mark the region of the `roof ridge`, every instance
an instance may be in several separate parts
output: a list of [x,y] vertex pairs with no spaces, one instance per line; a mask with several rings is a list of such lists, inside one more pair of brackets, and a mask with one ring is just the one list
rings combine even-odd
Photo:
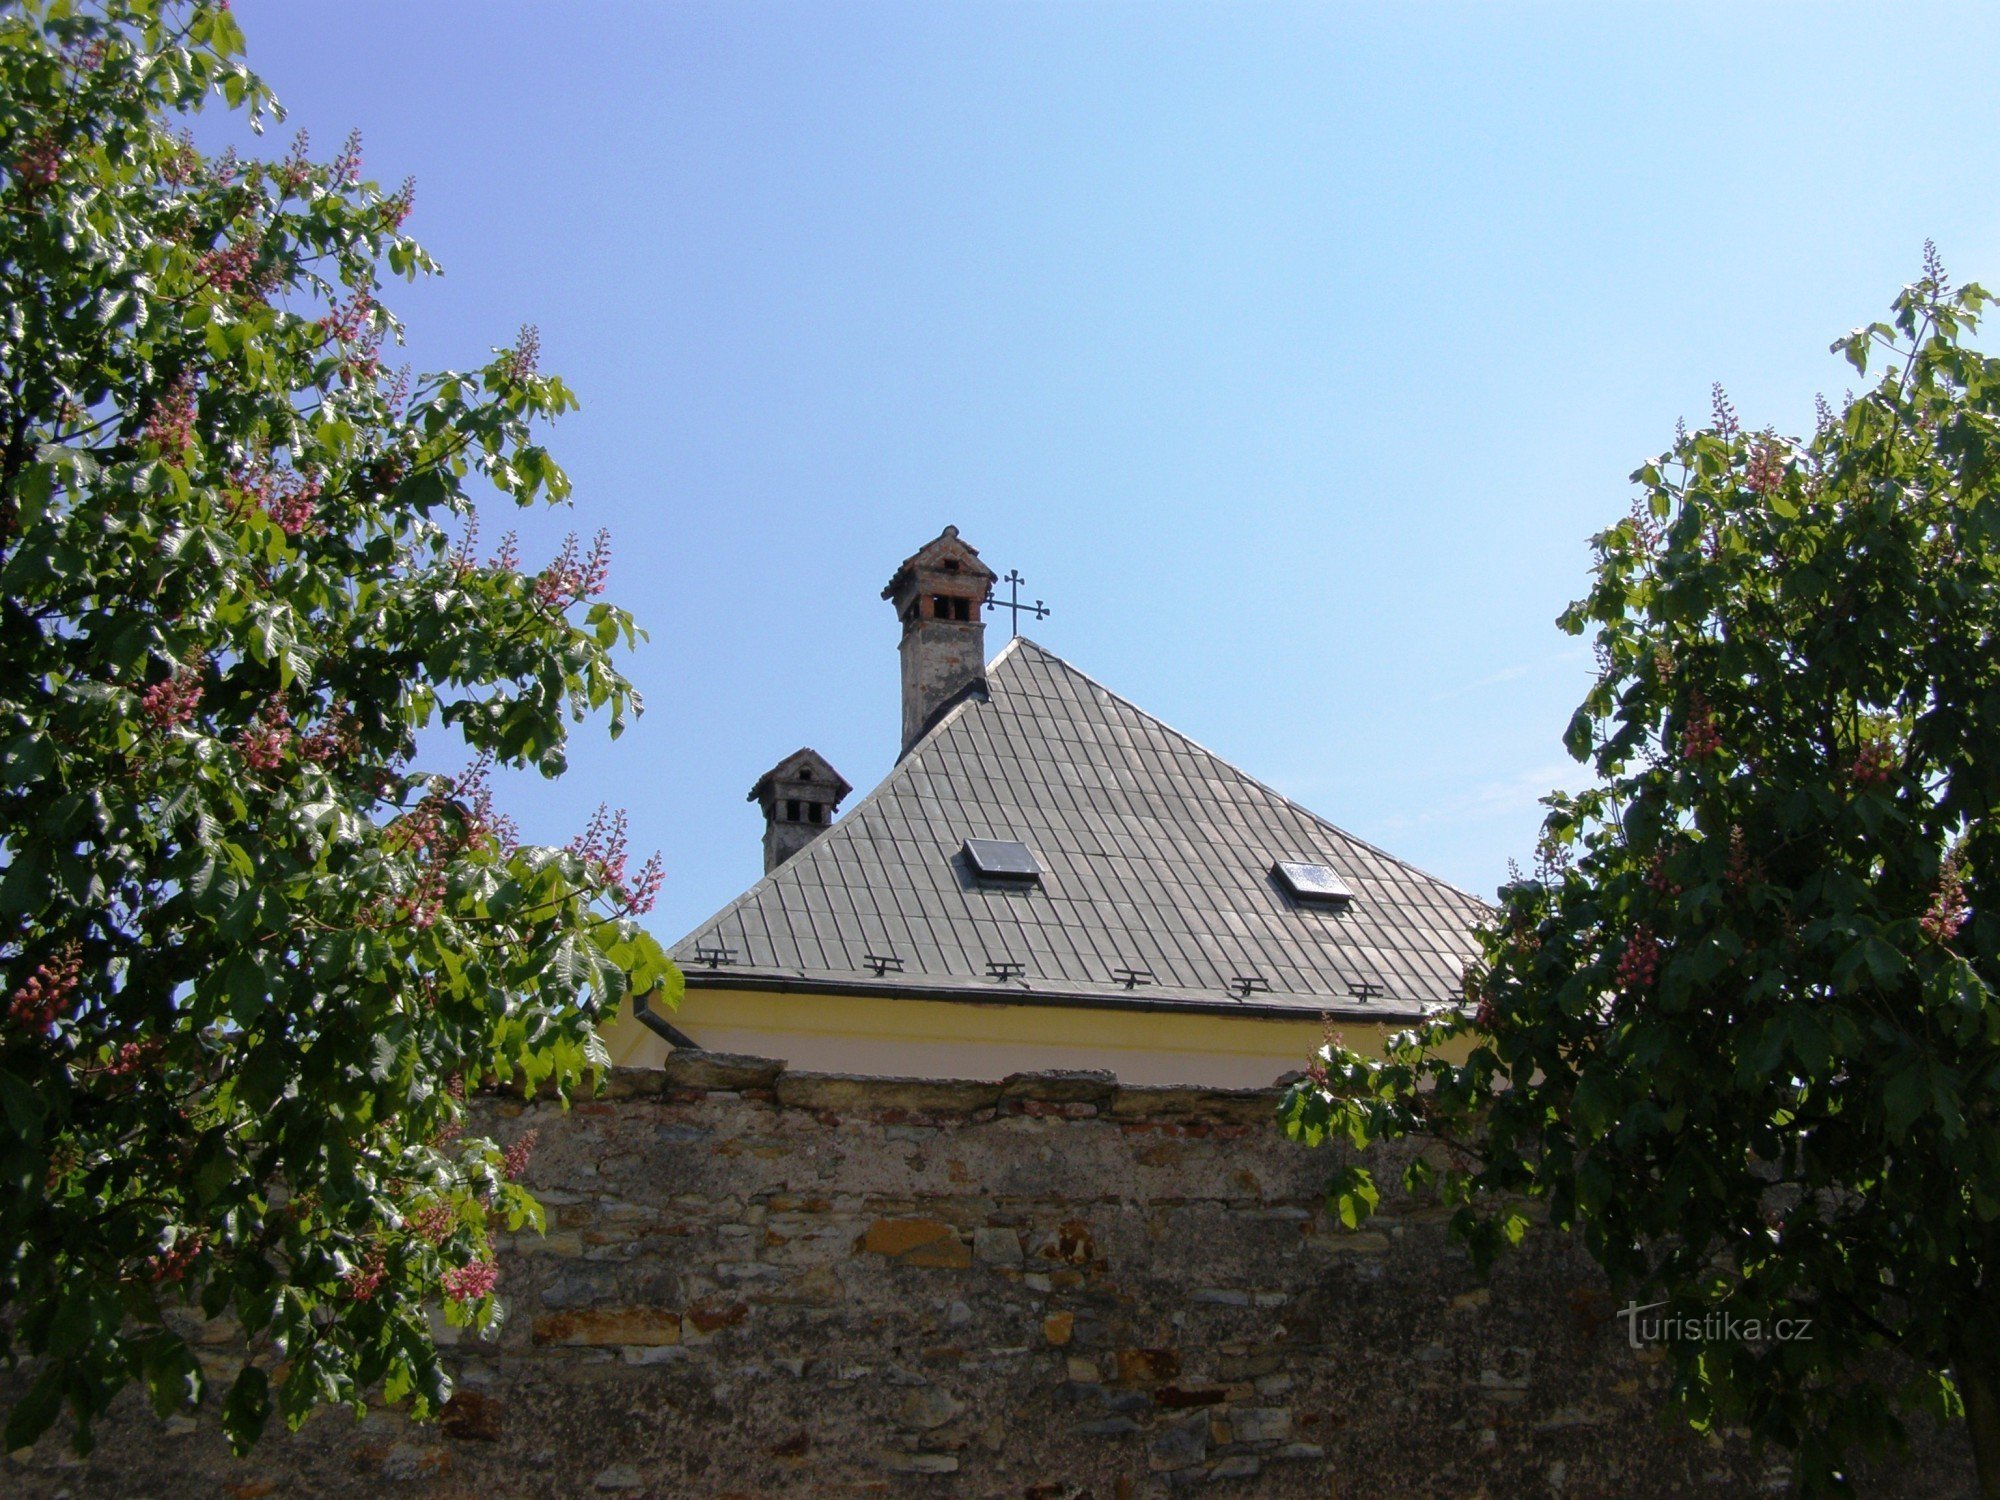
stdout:
[[1059,666],[1170,735],[1182,741],[1308,819],[1396,865],[1491,910],[1493,904],[1343,828],[1241,768],[1232,761],[1102,683],[1066,659],[1023,636],[1015,636],[988,669],[997,668],[1016,642],[1023,642]]

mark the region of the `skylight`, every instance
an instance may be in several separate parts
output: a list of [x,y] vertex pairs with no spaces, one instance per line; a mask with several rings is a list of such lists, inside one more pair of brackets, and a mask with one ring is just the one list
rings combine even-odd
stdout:
[[1008,840],[966,838],[962,853],[973,872],[982,878],[1023,883],[1038,882],[1041,872],[1033,854],[1024,843]]
[[1278,861],[1272,867],[1271,874],[1299,901],[1321,905],[1343,906],[1353,900],[1355,894],[1330,867],[1313,863]]

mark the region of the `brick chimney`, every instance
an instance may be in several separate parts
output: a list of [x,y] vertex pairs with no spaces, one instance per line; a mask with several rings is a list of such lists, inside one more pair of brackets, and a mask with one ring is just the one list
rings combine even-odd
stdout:
[[947,526],[942,533],[903,562],[881,595],[891,601],[902,624],[902,753],[906,753],[946,708],[968,692],[984,690],[984,606],[996,576],[959,537],[956,526]]
[[810,748],[802,748],[765,773],[751,789],[747,800],[760,803],[767,823],[764,839],[765,873],[769,874],[826,830],[840,801],[852,790],[827,761]]

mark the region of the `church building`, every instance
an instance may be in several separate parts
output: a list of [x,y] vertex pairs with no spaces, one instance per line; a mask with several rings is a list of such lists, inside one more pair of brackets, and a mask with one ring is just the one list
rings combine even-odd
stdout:
[[800,748],[759,777],[748,794],[764,816],[765,876],[670,950],[687,980],[684,1004],[670,1012],[643,999],[608,1029],[617,1063],[656,1066],[676,1047],[784,1058],[796,1069],[884,1076],[993,1079],[1036,1069],[1108,1069],[1126,1083],[1261,1087],[1307,1061],[1330,1019],[1350,1046],[1377,1050],[1385,1036],[1456,1000],[1485,904],[1306,811],[1021,635],[986,660],[984,615],[997,577],[951,526],[902,563],[883,592],[901,626],[902,756],[882,783],[836,820],[851,788],[816,751]]

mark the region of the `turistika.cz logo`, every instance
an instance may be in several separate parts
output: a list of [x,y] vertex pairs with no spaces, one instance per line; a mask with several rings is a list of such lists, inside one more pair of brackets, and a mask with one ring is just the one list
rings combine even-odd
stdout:
[[1654,1311],[1667,1306],[1665,1300],[1648,1304],[1629,1304],[1616,1315],[1626,1321],[1628,1341],[1633,1349],[1664,1342],[1722,1342],[1749,1343],[1802,1341],[1811,1339],[1812,1318],[1793,1316],[1773,1318],[1746,1317],[1718,1308],[1696,1316]]

